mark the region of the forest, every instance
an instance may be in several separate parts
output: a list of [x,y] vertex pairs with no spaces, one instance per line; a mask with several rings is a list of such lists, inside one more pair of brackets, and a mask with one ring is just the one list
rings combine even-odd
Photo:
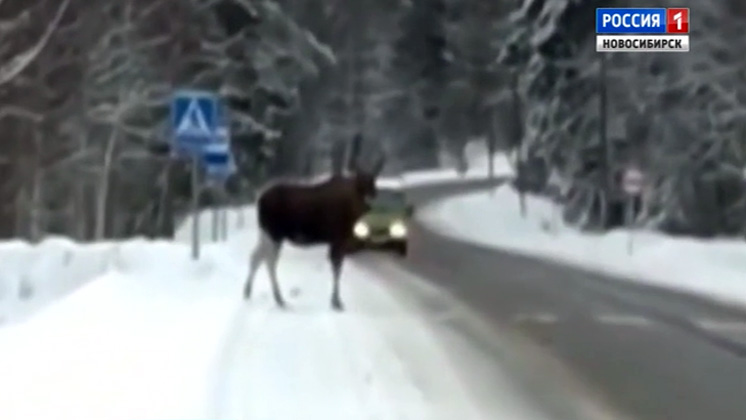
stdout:
[[[596,53],[594,0],[95,0],[0,0],[0,237],[36,241],[47,235],[66,235],[81,241],[141,236],[171,236],[175,220],[187,210],[191,189],[188,164],[169,159],[169,101],[175,88],[214,90],[230,106],[231,144],[240,170],[228,183],[228,196],[205,193],[201,202],[230,205],[250,202],[264,182],[276,176],[305,176],[327,172],[334,157],[346,149],[357,133],[363,137],[361,156],[387,155],[386,173],[464,164],[464,148],[468,142],[484,142],[488,149],[509,152],[517,171],[516,188],[528,193],[547,194],[550,179],[559,181],[565,220],[583,230],[604,230],[619,226],[625,198],[619,187],[620,172],[631,165],[644,172],[647,186],[637,206],[639,220],[651,228],[698,237],[746,235],[746,69],[743,56],[746,3],[735,0],[690,1],[692,46],[690,53]],[[603,7],[640,6],[633,1],[609,1]],[[656,7],[682,6],[663,0]]]

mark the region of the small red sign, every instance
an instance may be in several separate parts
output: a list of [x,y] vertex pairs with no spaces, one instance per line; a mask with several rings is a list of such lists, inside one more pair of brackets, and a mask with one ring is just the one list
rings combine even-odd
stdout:
[[629,169],[624,172],[622,183],[622,187],[625,193],[632,195],[637,195],[641,193],[644,186],[644,176],[640,170],[634,169]]

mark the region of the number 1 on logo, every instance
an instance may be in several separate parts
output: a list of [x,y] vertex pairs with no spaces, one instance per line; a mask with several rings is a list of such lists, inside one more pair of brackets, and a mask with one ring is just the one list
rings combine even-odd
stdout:
[[670,34],[684,34],[689,33],[689,8],[667,8],[667,22],[666,32]]

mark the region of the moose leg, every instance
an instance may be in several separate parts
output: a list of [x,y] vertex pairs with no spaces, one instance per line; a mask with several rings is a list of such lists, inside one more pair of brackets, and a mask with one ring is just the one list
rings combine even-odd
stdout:
[[282,242],[272,242],[271,245],[268,257],[268,266],[267,266],[271,282],[272,290],[276,304],[281,307],[285,307],[285,301],[282,295],[277,277],[277,265],[282,244]]
[[249,272],[244,288],[244,299],[248,300],[251,296],[254,278],[262,262],[266,260],[270,255],[273,243],[270,237],[265,232],[260,232],[259,240],[251,256]]
[[335,310],[340,311],[344,310],[344,307],[340,297],[340,286],[339,286],[341,270],[344,257],[344,248],[341,246],[332,244],[329,249],[329,256],[332,267],[333,277],[333,284],[331,300],[331,307]]

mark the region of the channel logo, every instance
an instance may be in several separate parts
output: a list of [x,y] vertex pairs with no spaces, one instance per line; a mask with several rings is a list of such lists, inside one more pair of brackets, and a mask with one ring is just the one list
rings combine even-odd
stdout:
[[689,52],[690,8],[597,8],[596,16],[597,52]]

